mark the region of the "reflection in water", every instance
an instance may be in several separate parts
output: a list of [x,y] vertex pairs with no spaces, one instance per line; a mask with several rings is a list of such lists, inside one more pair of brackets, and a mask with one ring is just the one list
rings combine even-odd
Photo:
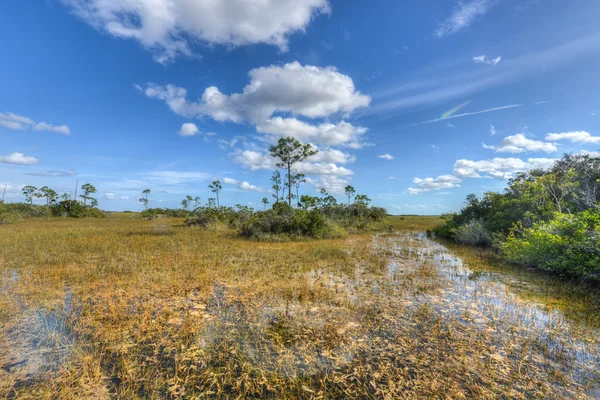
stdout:
[[[423,264],[433,264],[439,276],[434,279],[441,285],[435,290],[418,292],[407,307],[415,310],[420,305],[426,304],[449,320],[463,324],[470,329],[478,329],[492,335],[498,343],[504,345],[516,342],[530,344],[529,355],[535,362],[555,368],[560,367],[582,386],[591,386],[587,394],[593,397],[600,397],[600,388],[598,382],[600,367],[600,330],[596,327],[568,319],[559,309],[550,309],[542,303],[523,298],[512,286],[518,278],[484,270],[474,271],[467,267],[461,259],[452,254],[446,247],[429,239],[424,234],[382,235],[375,238],[374,245],[377,251],[392,255],[388,268],[388,275],[391,282],[395,282],[398,274],[409,274],[421,268]],[[521,287],[526,287],[532,283],[523,282]]]

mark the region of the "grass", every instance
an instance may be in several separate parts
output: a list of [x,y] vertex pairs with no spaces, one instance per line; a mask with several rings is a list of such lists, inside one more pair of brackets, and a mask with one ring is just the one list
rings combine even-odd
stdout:
[[[518,335],[525,322],[500,314],[486,322],[471,308],[479,302],[460,300],[466,306],[454,314],[447,302],[456,288],[484,285],[487,294],[501,296],[488,281],[453,281],[443,267],[445,251],[423,241],[414,232],[424,231],[440,221],[435,217],[394,217],[378,232],[353,235],[345,239],[262,244],[241,239],[228,231],[210,231],[186,227],[177,218],[147,221],[116,213],[103,220],[33,219],[0,227],[0,398],[195,398],[220,397],[303,398],[497,398],[590,397],[593,377],[580,378],[564,371],[577,367],[562,336],[553,341],[536,333]],[[501,298],[514,306],[528,300]],[[569,329],[572,338],[588,333]],[[497,337],[513,327],[514,335]],[[562,344],[562,353],[552,346]]]

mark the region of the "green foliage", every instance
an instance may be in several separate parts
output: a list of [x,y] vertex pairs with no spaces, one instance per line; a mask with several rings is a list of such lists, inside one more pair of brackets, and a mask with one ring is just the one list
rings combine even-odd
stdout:
[[444,215],[445,223],[432,230],[438,236],[448,238],[464,244],[486,246],[497,244],[505,258],[515,263],[571,274],[586,275],[591,271],[600,272],[597,253],[599,247],[596,218],[600,204],[600,159],[584,155],[565,155],[547,170],[536,170],[518,174],[512,179],[504,193],[487,192],[482,198],[469,194],[465,206],[460,213]]
[[64,200],[54,204],[49,207],[52,215],[58,217],[86,218],[103,218],[106,216],[105,213],[91,205],[87,205],[81,202],[77,201]]
[[591,209],[574,215],[564,214],[556,214],[555,218],[550,221],[537,223],[531,228],[520,229],[521,227],[517,225],[501,246],[502,254],[511,262],[528,266],[535,266],[541,269],[582,276],[594,276],[600,279],[600,211],[596,209]]
[[3,224],[16,222],[25,218],[40,217],[49,217],[51,214],[48,208],[43,206],[23,203],[0,203],[0,224]]
[[[309,157],[315,155],[318,151],[312,148],[310,144],[303,145],[297,140],[291,137],[279,138],[277,145],[271,146],[269,150],[272,157],[276,158],[280,160],[276,165],[280,168],[287,170],[288,205],[291,207],[292,203],[292,196],[293,178],[292,169],[293,165],[304,160]],[[303,177],[303,176],[297,180],[300,181]]]

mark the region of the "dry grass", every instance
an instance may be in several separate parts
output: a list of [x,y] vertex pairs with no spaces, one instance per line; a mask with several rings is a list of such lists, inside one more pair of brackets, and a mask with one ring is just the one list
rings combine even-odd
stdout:
[[[471,308],[479,303],[471,297],[454,296],[454,288],[466,288],[458,294],[471,294],[469,283],[447,275],[455,263],[444,259],[446,252],[414,234],[361,234],[345,239],[283,243],[258,243],[242,240],[231,234],[184,227],[178,219],[146,221],[116,215],[104,220],[32,220],[0,227],[0,398],[196,398],[215,397],[332,398],[584,398],[596,389],[595,374],[571,374],[568,369],[579,368],[559,331],[553,340],[520,330],[527,322],[485,302],[487,319],[480,322],[482,310]],[[395,217],[390,224],[394,230],[423,231],[440,221],[432,217]],[[471,279],[476,289],[515,307],[523,301],[513,296],[500,296],[503,286]],[[568,334],[589,339],[589,332],[569,326]],[[552,319],[554,324],[570,324],[567,320]],[[562,351],[549,346],[559,343]],[[452,299],[462,306],[453,308]],[[597,352],[590,360],[597,362]]]

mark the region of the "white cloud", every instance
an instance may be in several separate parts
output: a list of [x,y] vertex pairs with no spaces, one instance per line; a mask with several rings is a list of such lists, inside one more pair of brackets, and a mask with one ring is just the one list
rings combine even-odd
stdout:
[[460,30],[469,26],[478,17],[483,15],[498,3],[494,0],[462,0],[457,3],[451,16],[447,20],[440,24],[435,33],[437,37],[443,37],[454,34]]
[[236,185],[240,183],[238,180],[233,179],[233,178],[226,177],[222,179],[225,184],[231,184]]
[[529,139],[523,134],[517,134],[515,135],[505,137],[498,145],[494,146],[483,144],[483,147],[487,149],[494,150],[497,152],[516,153],[530,152],[537,151],[541,151],[549,153],[558,151],[557,143],[545,142]]
[[49,170],[45,172],[34,172],[24,173],[24,175],[34,176],[45,177],[69,177],[76,176],[78,173],[74,170],[63,171],[61,170]]
[[496,130],[494,126],[495,125],[490,125],[490,135],[493,136],[496,134]]
[[446,189],[450,188],[459,187],[459,183],[462,181],[458,177],[451,175],[442,175],[435,178],[414,178],[413,181],[417,187],[408,189],[408,194],[418,194],[435,190]]
[[6,156],[0,156],[0,163],[12,164],[19,165],[31,165],[36,164],[40,161],[35,157],[25,156],[24,154],[15,152]]
[[221,149],[226,150],[229,146],[229,148],[233,148],[239,141],[239,139],[238,137],[234,137],[234,138],[230,140],[220,139],[218,140],[219,146]]
[[[329,145],[344,145],[349,147],[358,148],[362,146],[361,136],[368,131],[363,127],[357,127],[343,120],[333,123],[327,121],[314,124],[298,119],[296,115],[311,119],[331,118],[340,115],[345,116],[359,108],[366,107],[370,104],[371,98],[357,91],[351,78],[338,72],[335,67],[304,66],[296,62],[278,66],[274,65],[253,69],[249,72],[250,80],[241,93],[228,95],[221,93],[217,87],[207,87],[199,101],[191,101],[187,99],[187,90],[173,85],[160,86],[155,84],[148,84],[144,92],[148,97],[164,100],[175,113],[188,117],[212,117],[215,121],[253,124],[259,132],[276,137],[292,136],[304,142]],[[277,113],[292,114],[292,117],[280,117]]]
[[315,163],[301,162],[296,167],[297,171],[306,175],[321,175],[344,176],[350,176],[354,174],[352,171],[344,167],[338,166],[333,163]]
[[38,131],[45,131],[57,133],[65,135],[70,135],[71,133],[70,129],[65,125],[53,125],[42,122],[37,123],[28,117],[21,116],[8,112],[0,113],[0,126],[13,130],[21,130],[32,129]]
[[261,193],[267,192],[267,190],[263,188],[256,186],[252,185],[249,183],[245,181],[243,182],[241,182],[238,187],[240,190],[247,191],[253,191]]
[[395,158],[391,155],[386,153],[386,154],[379,155],[376,157],[387,160],[392,160]]
[[592,152],[584,150],[583,149],[580,153],[580,154],[585,155],[587,155],[593,158],[600,158],[600,152]]
[[600,49],[600,32],[573,40],[548,49],[534,52],[526,52],[522,56],[511,59],[511,63],[500,63],[494,68],[481,68],[465,70],[462,64],[455,66],[441,69],[436,67],[425,68],[423,72],[404,81],[394,83],[388,82],[384,89],[373,95],[379,101],[364,114],[372,114],[393,113],[398,110],[428,106],[433,106],[459,98],[463,98],[488,89],[501,86],[533,76],[559,69],[567,65],[576,63],[583,58],[591,54],[597,54]]
[[496,58],[492,59],[491,59],[484,55],[479,56],[473,57],[473,61],[476,63],[491,65],[493,66],[498,64],[501,60],[502,59],[500,56]]
[[203,43],[230,46],[240,46],[249,44],[264,43],[276,46],[285,51],[288,45],[288,36],[296,32],[302,32],[315,16],[331,11],[327,0],[158,0],[60,0],[79,17],[97,29],[119,38],[133,39],[152,52],[156,61],[166,63],[181,55],[193,56],[192,43]]
[[555,133],[549,133],[545,138],[545,140],[550,141],[568,140],[574,143],[591,144],[600,144],[600,137],[596,136],[592,136],[590,133],[583,131],[573,131],[575,132]]
[[316,190],[325,189],[328,193],[341,195],[345,194],[345,187],[350,183],[350,179],[346,177],[342,177],[329,175],[330,176],[320,176],[314,179],[307,178],[307,183],[312,184]]
[[522,172],[538,168],[548,168],[552,166],[556,160],[549,158],[530,158],[526,161],[516,158],[496,158],[489,160],[484,160],[476,161],[464,159],[457,160],[454,165],[453,175],[462,178],[480,178],[484,177],[498,179],[508,179],[512,177],[515,172]]
[[449,119],[459,118],[486,113],[503,110],[512,108],[521,107],[523,104],[514,104],[512,105],[502,106],[484,110],[473,112],[458,114],[453,115],[446,117],[439,118],[412,124],[408,126],[415,126],[432,123]]
[[181,127],[179,131],[179,135],[184,136],[192,136],[196,135],[200,133],[200,131],[197,126],[193,123],[184,123]]
[[114,193],[110,192],[106,192],[105,194],[104,192],[104,198],[108,200],[129,200],[130,198],[129,196],[117,195]]
[[318,152],[316,155],[312,156],[307,159],[308,162],[317,162],[334,163],[343,164],[352,163],[356,160],[355,156],[336,149],[321,149],[317,148]]

